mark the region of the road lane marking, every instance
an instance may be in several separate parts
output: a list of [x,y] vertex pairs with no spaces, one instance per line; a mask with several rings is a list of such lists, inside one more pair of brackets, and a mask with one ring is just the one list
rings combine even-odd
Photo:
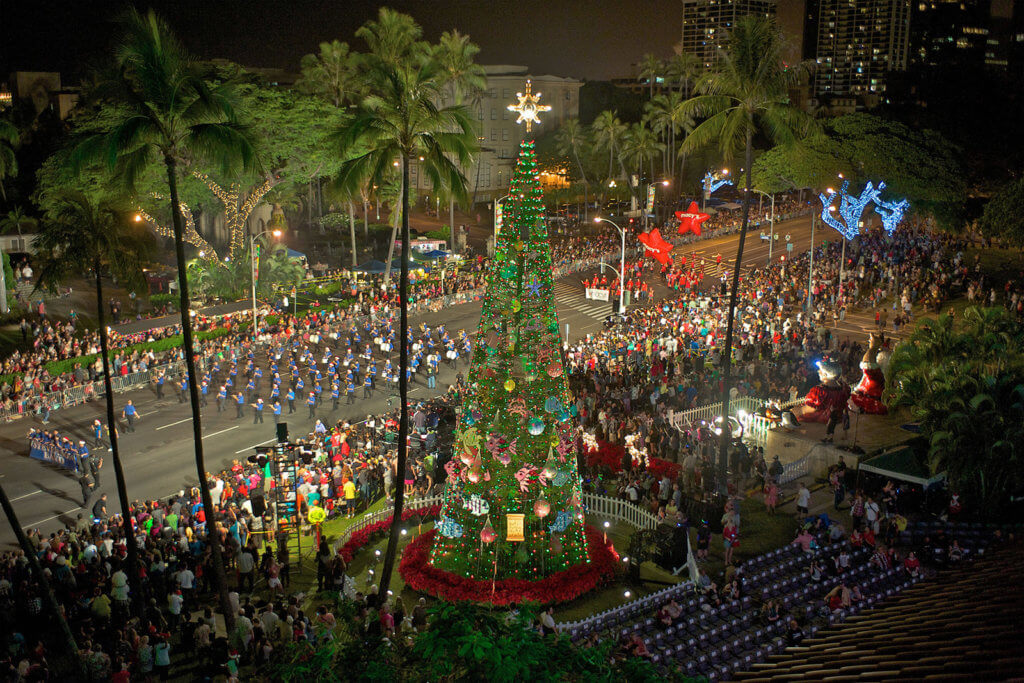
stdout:
[[241,454],[251,450],[255,448],[275,441],[275,437],[267,440],[242,449],[235,452],[235,454]]
[[40,490],[38,490],[9,500],[13,502],[32,496],[43,492]]
[[185,422],[191,421],[191,417],[169,424],[156,428],[156,432]]
[[40,525],[44,523],[75,512],[79,510],[85,509],[82,505],[72,509],[46,518],[23,526],[22,529],[28,529]]
[[209,434],[202,435],[204,439],[230,431],[238,428],[240,426],[236,425],[231,427],[230,427],[220,431]]

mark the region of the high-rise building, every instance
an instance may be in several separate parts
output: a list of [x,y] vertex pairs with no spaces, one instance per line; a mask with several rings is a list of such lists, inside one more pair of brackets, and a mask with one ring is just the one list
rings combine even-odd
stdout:
[[679,47],[680,51],[698,56],[706,69],[717,64],[720,49],[724,47],[725,41],[732,26],[739,18],[750,15],[774,16],[776,10],[777,0],[682,0],[682,29]]
[[990,0],[917,0],[912,7],[909,60],[911,67],[925,70],[937,67],[983,68],[1004,71],[1008,69],[1013,44],[1018,38],[1013,29],[1013,6],[1007,3]]
[[817,26],[817,38],[814,52],[816,64],[814,78],[814,92],[817,97],[840,98],[855,97],[868,106],[886,99],[887,84],[891,73],[905,71],[907,67],[910,27],[911,0],[812,0],[808,5],[809,19]]

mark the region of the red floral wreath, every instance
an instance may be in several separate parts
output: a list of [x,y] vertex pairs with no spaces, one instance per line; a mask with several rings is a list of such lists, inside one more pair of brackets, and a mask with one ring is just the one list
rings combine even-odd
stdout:
[[591,590],[602,583],[612,580],[619,557],[610,544],[606,544],[601,533],[589,526],[586,529],[590,562],[575,566],[537,581],[518,579],[505,579],[494,582],[487,580],[473,580],[438,569],[428,564],[428,555],[436,531],[432,530],[418,537],[405,548],[398,570],[408,586],[414,590],[455,602],[487,603],[499,606],[530,601],[546,604],[567,602]]

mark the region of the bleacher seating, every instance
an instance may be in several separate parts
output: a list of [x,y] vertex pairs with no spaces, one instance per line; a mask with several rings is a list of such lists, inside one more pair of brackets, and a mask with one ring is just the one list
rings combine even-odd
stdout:
[[[850,554],[851,566],[842,576],[848,586],[857,585],[865,599],[849,608],[830,613],[824,607],[823,598],[841,579],[830,574],[818,582],[812,581],[808,569],[812,556],[792,545],[772,550],[742,564],[743,598],[713,608],[688,581],[579,622],[562,626],[574,641],[596,631],[604,638],[621,639],[639,632],[655,664],[666,676],[677,670],[688,676],[704,676],[713,681],[752,677],[758,680],[818,680],[828,677],[837,680],[856,680],[863,672],[895,670],[892,658],[877,659],[877,655],[899,652],[904,645],[899,634],[884,635],[870,652],[860,651],[860,641],[840,627],[845,621],[854,629],[867,622],[869,613],[882,601],[893,602],[902,591],[915,587],[922,579],[909,577],[902,568],[880,570],[869,564],[871,552],[868,548],[853,549],[846,541],[823,545],[812,554],[820,560],[833,558],[844,549]],[[982,553],[992,529],[933,526],[930,522],[911,530],[908,543],[921,543],[926,536],[946,533],[968,542],[967,558]],[[681,616],[668,628],[653,618],[654,612],[674,598],[682,608]],[[787,622],[790,617],[800,620],[807,638],[805,647],[787,648]],[[781,618],[769,623],[759,611],[768,599],[779,601]],[[776,677],[776,670],[788,661],[786,674]],[[924,629],[918,633],[937,634],[943,629]],[[915,663],[920,667],[938,666],[932,662]],[[899,612],[898,617],[911,623],[907,614]],[[925,590],[934,590],[934,584],[927,581]],[[927,656],[940,656],[932,650]]]
[[[986,554],[975,561],[941,570],[935,580],[918,582],[890,596],[887,589],[883,602],[820,630],[813,636],[744,672],[735,668],[731,678],[742,681],[820,680],[824,681],[905,679],[924,680],[1004,680],[1024,674],[1024,654],[1019,645],[1019,629],[1024,620],[1024,593],[1018,588],[1024,580],[1024,550],[1019,545]],[[974,550],[985,548],[985,534],[972,537]]]

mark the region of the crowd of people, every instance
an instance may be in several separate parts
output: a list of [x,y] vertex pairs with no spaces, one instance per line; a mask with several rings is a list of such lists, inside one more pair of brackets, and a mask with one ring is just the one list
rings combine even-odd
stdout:
[[[49,578],[59,605],[71,625],[90,680],[167,677],[172,654],[182,658],[196,675],[232,674],[240,664],[265,662],[280,643],[331,637],[334,616],[325,607],[308,616],[302,613],[302,596],[290,591],[290,561],[295,557],[274,533],[275,510],[280,513],[272,486],[269,495],[263,495],[265,470],[255,462],[235,460],[228,468],[207,475],[214,510],[205,511],[198,487],[187,488],[163,500],[133,501],[130,505],[132,538],[125,538],[121,515],[107,509],[107,495],[102,495],[70,526],[47,535],[31,528],[26,535]],[[438,492],[438,425],[454,420],[453,406],[462,385],[441,396],[417,405],[411,417],[411,453],[405,473],[396,473],[393,450],[397,434],[397,411],[355,423],[342,420],[329,428],[320,420],[308,434],[293,440],[301,455],[294,504],[304,515],[312,505],[324,508],[329,517],[354,514],[400,485],[412,496]],[[19,550],[0,555],[0,609],[6,671],[15,680],[47,680],[46,619],[41,588],[32,577],[26,556]],[[342,557],[322,544],[316,555],[317,589],[338,592],[355,602],[369,630],[382,629],[385,634],[427,626],[422,603],[406,613],[400,602],[377,611],[356,588]],[[213,571],[211,550],[203,538],[209,524],[222,543],[230,587],[229,598],[238,616],[236,631],[218,638],[213,611],[208,607]],[[127,573],[127,543],[135,543],[141,560],[142,596],[131,596]],[[102,463],[82,442],[74,449],[87,469],[97,472]],[[135,597],[145,608],[135,615],[128,606]],[[92,446],[102,448],[105,444],[101,431]]]
[[[68,528],[46,535],[30,529],[29,538],[82,645],[82,656],[98,681],[123,675],[166,675],[172,650],[222,671],[269,657],[281,639],[316,638],[331,630],[331,612],[303,615],[297,598],[288,595],[290,556],[275,544],[265,514],[275,503],[252,493],[264,491],[263,472],[257,463],[239,461],[207,478],[215,510],[205,511],[197,487],[166,499],[131,503],[133,538],[125,538],[119,515],[107,510],[103,495]],[[409,496],[436,494],[443,480],[441,423],[454,421],[453,407],[465,387],[460,373],[447,393],[413,408],[412,454],[404,472],[397,472],[392,455],[397,414],[356,422],[328,419],[341,402],[371,397],[378,384],[398,381],[391,357],[397,342],[392,302],[367,296],[347,310],[319,310],[303,316],[282,315],[262,329],[257,344],[232,316],[216,320],[197,316],[197,329],[225,328],[224,336],[197,341],[202,402],[214,398],[221,409],[262,421],[264,409],[278,419],[306,405],[312,429],[295,442],[303,454],[295,505],[323,507],[330,515],[350,514],[401,485]],[[590,487],[600,486],[648,508],[662,518],[685,513],[682,499],[716,489],[712,465],[717,439],[705,427],[682,432],[673,426],[673,414],[719,398],[721,383],[721,346],[727,305],[721,287],[704,276],[705,263],[691,258],[659,271],[670,297],[656,305],[633,308],[621,322],[565,348],[564,360],[584,431],[592,430],[600,441],[631,446],[680,466],[677,480],[627,466],[617,478],[595,483],[601,472],[585,471]],[[999,298],[978,269],[964,262],[962,242],[909,224],[890,237],[871,233],[846,246],[845,284],[836,288],[841,247],[837,242],[816,249],[812,314],[804,312],[810,260],[804,255],[756,269],[741,276],[733,396],[788,400],[804,394],[816,381],[810,360],[829,352],[849,374],[862,358],[858,340],[839,340],[826,326],[847,308],[896,301],[897,318],[912,315],[914,304],[938,304],[959,291]],[[43,597],[20,550],[0,556],[0,603],[11,666],[25,679],[41,678],[47,666],[40,621]],[[93,337],[77,335],[74,323],[57,324],[42,319],[32,333],[38,359],[22,353],[4,369],[27,372],[20,391],[51,386],[40,363],[93,350]],[[410,332],[410,378],[435,389],[438,366],[467,360],[473,346],[466,332],[423,326]],[[212,612],[200,609],[212,575],[211,553],[202,538],[209,523],[225,545],[239,627],[226,638],[215,638]],[[849,498],[855,514],[850,543],[892,542],[899,517],[893,503],[856,493]],[[740,478],[758,477],[769,507],[777,465],[757,450],[738,445],[729,469]],[[334,589],[366,602],[346,580],[344,558],[331,552],[317,554],[317,587]],[[144,613],[131,616],[126,568],[127,543],[135,543],[142,555]],[[116,354],[113,369],[118,375],[155,367],[180,355],[180,349],[158,353],[135,350]],[[812,547],[816,537],[846,532],[818,516],[795,541]],[[726,561],[740,534],[735,505],[722,520]],[[654,273],[643,260],[627,268],[627,283],[649,285]],[[416,612],[376,613],[380,628],[392,632]],[[96,363],[75,370],[70,381],[84,383],[98,376]],[[697,554],[706,556],[711,534],[706,523],[697,529]],[[1009,285],[1002,294],[1006,305],[1021,308],[1020,285]],[[144,333],[146,343],[176,333],[172,327]],[[847,501],[842,472],[836,477],[837,506]],[[156,373],[158,396],[172,379]],[[94,450],[106,446],[102,428],[95,433]],[[98,480],[99,458],[84,467]],[[734,594],[742,584],[726,580],[722,589]],[[561,258],[578,260],[582,254],[569,250]],[[808,512],[802,488],[796,504]],[[115,337],[119,349],[134,337]],[[184,399],[187,384],[173,384]]]

